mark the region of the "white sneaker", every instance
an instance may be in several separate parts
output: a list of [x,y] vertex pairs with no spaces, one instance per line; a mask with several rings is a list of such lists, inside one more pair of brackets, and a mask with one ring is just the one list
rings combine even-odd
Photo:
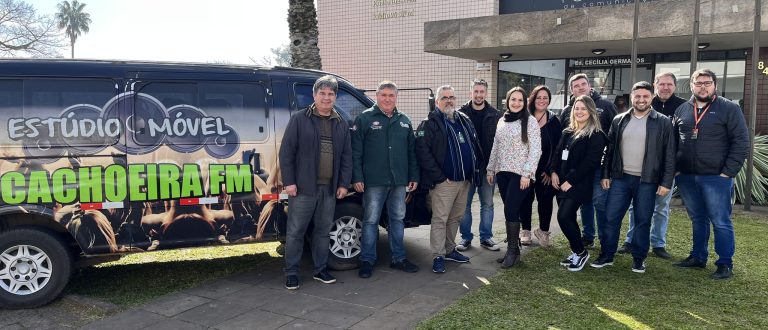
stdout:
[[471,247],[471,240],[461,239],[459,243],[456,246],[456,250],[461,251],[465,251]]

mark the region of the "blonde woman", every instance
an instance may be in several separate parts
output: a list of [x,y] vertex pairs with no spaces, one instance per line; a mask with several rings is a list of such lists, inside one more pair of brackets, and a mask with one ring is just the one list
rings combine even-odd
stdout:
[[551,164],[551,179],[553,187],[558,191],[558,208],[557,218],[561,229],[568,240],[573,254],[561,262],[570,271],[580,271],[588,261],[589,255],[581,239],[581,234],[577,220],[577,211],[582,204],[591,201],[592,197],[594,173],[600,165],[601,160],[607,139],[601,128],[594,101],[588,96],[580,96],[575,99],[571,113],[569,125],[564,130]]

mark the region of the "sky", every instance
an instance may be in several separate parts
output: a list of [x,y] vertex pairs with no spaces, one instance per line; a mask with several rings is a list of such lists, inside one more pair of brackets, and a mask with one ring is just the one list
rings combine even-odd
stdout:
[[[85,11],[91,15],[90,32],[79,37],[75,45],[75,58],[167,61],[190,62],[223,62],[237,64],[253,64],[250,58],[259,60],[271,54],[270,49],[289,43],[287,16],[288,0],[220,0],[212,1],[190,0],[133,0],[129,1],[109,0],[79,0],[86,4]],[[54,15],[61,0],[24,0],[35,7],[39,14]],[[62,52],[63,57],[70,58],[70,50],[68,45]]]

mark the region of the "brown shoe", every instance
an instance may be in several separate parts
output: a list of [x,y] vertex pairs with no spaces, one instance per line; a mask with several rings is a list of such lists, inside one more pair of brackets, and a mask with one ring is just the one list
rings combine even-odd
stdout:
[[544,231],[539,228],[534,229],[534,234],[537,238],[541,247],[550,247],[552,246],[551,237],[551,232],[547,231]]
[[531,231],[529,230],[521,230],[520,235],[520,244],[526,246],[527,246],[531,245],[532,241],[531,236]]

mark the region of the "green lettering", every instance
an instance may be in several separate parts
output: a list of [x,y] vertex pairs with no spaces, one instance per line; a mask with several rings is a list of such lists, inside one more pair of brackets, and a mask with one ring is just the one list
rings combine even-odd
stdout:
[[29,179],[29,183],[27,201],[29,203],[51,203],[53,202],[49,184],[48,175],[47,171],[34,171],[30,173]]
[[103,202],[103,193],[102,184],[101,167],[83,167],[79,169],[79,188],[80,202]]
[[18,172],[8,172],[0,177],[0,191],[2,191],[3,201],[7,204],[20,204],[24,202],[26,198],[24,187],[25,179],[23,174]]
[[125,168],[121,165],[114,164],[106,167],[104,171],[105,189],[105,193],[107,201],[121,201],[125,200],[127,196],[126,177],[126,173]]
[[250,165],[246,164],[228,164],[226,167],[226,184],[227,192],[230,193],[253,192],[253,180]]
[[202,178],[200,174],[199,167],[195,164],[184,164],[182,179],[181,197],[202,196],[203,194],[202,182]]
[[209,173],[210,195],[219,195],[221,192],[221,187],[224,182],[225,178],[225,165],[219,164],[209,164]]
[[77,192],[75,188],[76,186],[77,180],[75,171],[69,168],[62,168],[53,172],[51,176],[52,185],[54,200],[63,204],[67,204],[75,202],[77,197]]
[[142,191],[145,189],[145,178],[141,176],[144,172],[144,164],[136,164],[132,165],[129,165],[129,171],[128,178],[130,201],[143,201],[147,200],[146,193]]
[[180,171],[179,167],[174,164],[159,164],[158,174],[159,172],[159,191],[160,199],[163,199],[180,198],[180,182],[179,184]]
[[146,175],[147,179],[146,183],[147,183],[146,191],[147,195],[147,199],[154,200],[158,199],[158,195],[157,182],[158,178],[157,169],[157,164],[146,164],[146,169],[147,173]]

